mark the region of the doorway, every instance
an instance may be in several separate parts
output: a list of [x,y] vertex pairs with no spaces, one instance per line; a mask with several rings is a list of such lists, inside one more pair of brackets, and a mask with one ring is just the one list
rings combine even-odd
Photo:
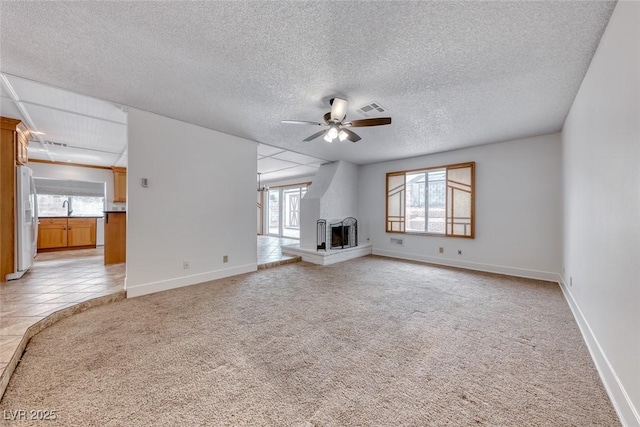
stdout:
[[298,239],[300,238],[300,211],[301,201],[307,191],[307,184],[282,187],[274,187],[269,189],[267,199],[268,199],[266,216],[267,228],[267,234],[271,236]]

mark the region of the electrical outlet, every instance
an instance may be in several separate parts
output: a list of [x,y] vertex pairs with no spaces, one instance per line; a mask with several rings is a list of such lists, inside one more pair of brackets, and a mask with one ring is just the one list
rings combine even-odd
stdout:
[[458,250],[458,255],[462,255],[462,250]]
[[183,269],[189,269],[190,267],[190,263],[188,261],[184,261],[183,264]]
[[572,278],[570,275],[569,286],[572,287]]
[[228,255],[224,255],[223,258],[223,263],[227,263],[228,261]]
[[444,247],[439,247],[439,248],[438,252],[442,254],[443,252],[444,254]]

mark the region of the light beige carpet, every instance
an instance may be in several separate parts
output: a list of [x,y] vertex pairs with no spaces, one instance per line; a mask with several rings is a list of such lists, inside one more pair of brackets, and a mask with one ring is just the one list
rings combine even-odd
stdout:
[[375,426],[418,425],[447,426],[483,425],[516,426],[611,426],[620,424],[595,370],[581,335],[557,284],[431,266],[371,256],[327,267],[299,263],[101,306],[61,321],[32,339],[0,405],[0,410],[56,410],[57,420],[40,425],[88,426],[203,425],[270,425]]

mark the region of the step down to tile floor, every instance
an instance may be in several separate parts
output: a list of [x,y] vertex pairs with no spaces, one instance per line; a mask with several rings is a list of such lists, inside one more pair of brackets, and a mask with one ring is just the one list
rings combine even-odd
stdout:
[[296,256],[290,258],[266,263],[258,265],[258,270],[266,269],[275,267],[287,264],[296,263],[302,261],[302,257],[300,256]]

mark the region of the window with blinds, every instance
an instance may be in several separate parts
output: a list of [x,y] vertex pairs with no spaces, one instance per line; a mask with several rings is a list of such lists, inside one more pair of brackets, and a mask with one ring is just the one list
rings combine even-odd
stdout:
[[386,232],[411,233],[474,238],[474,182],[475,162],[470,162],[438,167],[387,173]]
[[65,216],[69,215],[74,216],[102,216],[105,208],[105,201],[106,183],[74,180],[66,180],[42,178],[34,178],[36,189],[38,204],[38,215],[42,217]]

